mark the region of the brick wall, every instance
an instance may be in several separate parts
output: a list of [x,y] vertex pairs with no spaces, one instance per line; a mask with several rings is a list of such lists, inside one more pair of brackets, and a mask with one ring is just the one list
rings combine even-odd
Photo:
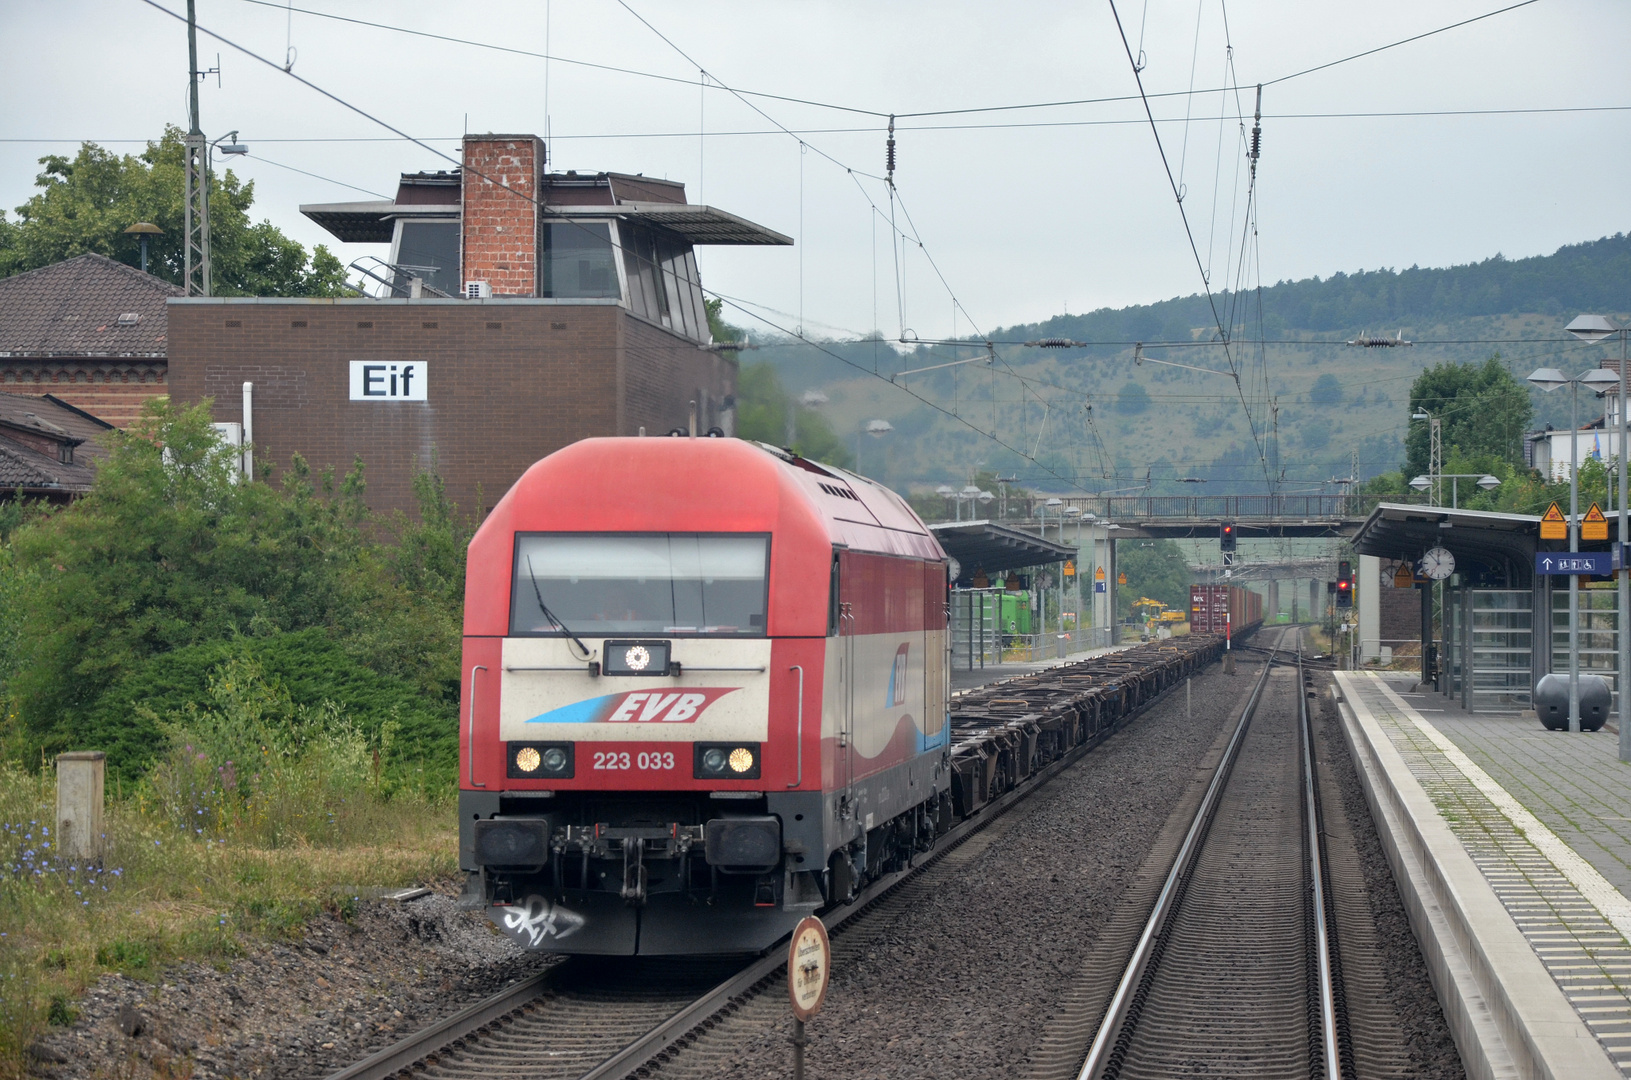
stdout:
[[[720,422],[721,403],[735,391],[735,365],[665,331],[642,322],[615,305],[590,303],[415,301],[348,302],[180,301],[170,304],[170,390],[179,402],[214,396],[217,421],[241,421],[241,383],[254,381],[256,459],[286,468],[292,452],[302,453],[317,471],[328,466],[343,474],[357,455],[365,462],[369,504],[376,509],[412,509],[411,476],[434,458],[451,495],[464,512],[484,514],[532,463],[566,444],[591,436],[636,434],[642,424],[652,436],[686,424],[688,402],[701,393],[713,410],[703,427]],[[350,402],[348,379],[350,360],[425,363],[428,402]]]
[[45,358],[40,360],[9,359],[0,364],[0,392],[24,394],[51,394],[117,427],[128,428],[138,421],[146,400],[167,395],[166,363],[163,359],[127,360]]
[[544,153],[542,141],[531,135],[503,136],[465,136],[463,154],[466,171],[462,188],[461,281],[487,280],[494,296],[537,296],[539,231],[537,200]]

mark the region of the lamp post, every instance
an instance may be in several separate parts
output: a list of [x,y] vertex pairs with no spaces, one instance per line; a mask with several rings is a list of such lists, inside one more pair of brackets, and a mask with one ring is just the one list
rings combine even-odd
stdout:
[[[1501,484],[1500,479],[1491,474],[1441,474],[1437,475],[1440,481],[1445,478],[1452,479],[1452,509],[1456,508],[1458,503],[1458,479],[1463,478],[1475,480],[1476,486],[1485,491],[1493,490]],[[1425,475],[1419,475],[1410,482],[1409,486],[1418,491],[1424,491],[1432,485],[1432,478]]]
[[1627,411],[1627,340],[1629,328],[1600,315],[1579,315],[1564,328],[1579,340],[1596,343],[1618,333],[1621,343],[1621,355],[1618,375],[1616,408],[1618,436],[1616,454],[1619,463],[1616,543],[1621,553],[1621,570],[1617,575],[1617,605],[1616,634],[1618,658],[1616,686],[1619,718],[1619,759],[1631,763],[1631,698],[1627,692],[1631,685],[1631,636],[1627,632],[1627,611],[1631,604],[1631,568],[1626,568],[1625,549],[1628,528],[1626,471],[1628,422]]
[[[1575,554],[1579,549],[1578,473],[1578,388],[1583,383],[1600,394],[1620,380],[1615,375],[1601,368],[1595,368],[1570,380],[1556,368],[1540,368],[1528,376],[1528,381],[1549,393],[1565,385],[1571,386],[1570,511],[1568,527],[1569,551]],[[1581,731],[1579,709],[1578,575],[1569,574],[1569,732]]]
[[872,419],[859,426],[857,431],[856,472],[861,475],[861,434],[864,433],[876,439],[880,439],[894,430],[889,421],[882,419]]

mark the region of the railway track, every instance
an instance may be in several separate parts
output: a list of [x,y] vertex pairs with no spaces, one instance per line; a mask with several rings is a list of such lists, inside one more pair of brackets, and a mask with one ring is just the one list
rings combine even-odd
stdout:
[[[1076,1073],[1080,1080],[1112,1080],[1192,1074],[1264,1077],[1353,1077],[1354,1061],[1341,975],[1304,668],[1271,652],[1222,756]],[[1277,652],[1299,633],[1293,629],[1282,635]]]
[[[785,961],[780,949],[753,960],[573,957],[334,1074],[327,1080],[380,1080],[400,1076],[437,1080],[513,1078],[531,1080],[601,1080],[629,1076],[671,1054],[701,1030],[779,984]],[[822,913],[830,932],[838,936],[867,918],[917,875],[969,842],[1003,813],[1071,765],[1220,652],[1221,640],[1199,639],[1185,648],[1152,644],[971,691],[952,704],[953,798],[962,820],[910,868],[874,881],[853,903]]]

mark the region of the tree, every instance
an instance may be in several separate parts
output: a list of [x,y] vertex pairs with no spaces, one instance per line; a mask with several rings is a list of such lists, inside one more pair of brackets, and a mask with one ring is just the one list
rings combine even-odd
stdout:
[[1312,388],[1309,397],[1310,402],[1317,406],[1330,407],[1341,403],[1343,397],[1342,386],[1335,376],[1330,373],[1324,373],[1317,379]]
[[1124,618],[1131,613],[1133,603],[1143,597],[1158,600],[1172,608],[1188,609],[1191,574],[1179,545],[1170,540],[1120,542],[1117,546],[1117,570],[1126,575],[1127,583],[1116,590],[1118,618]]
[[360,663],[406,688],[450,717],[456,710],[464,557],[469,532],[433,475],[416,480],[421,519],[374,519],[366,509],[361,464],[345,477],[314,476],[297,455],[280,485],[242,482],[212,427],[208,400],[186,408],[162,399],[149,403],[136,430],[108,432],[109,456],[99,464],[91,493],[67,507],[37,516],[14,530],[0,560],[0,673],[24,746],[48,750],[71,749],[104,694],[164,655],[248,638],[263,641],[306,630],[321,631]]
[[783,446],[788,444],[787,422],[790,411],[795,423],[791,448],[805,458],[845,468],[852,464],[852,455],[824,417],[814,409],[799,405],[783,387],[775,368],[767,363],[741,366],[737,382],[737,434],[742,438]]
[[1149,394],[1141,384],[1128,380],[1119,391],[1116,408],[1119,413],[1130,416],[1141,414],[1149,408],[1150,402]]
[[[1491,472],[1495,463],[1522,466],[1522,436],[1530,421],[1532,405],[1528,390],[1510,375],[1497,352],[1481,364],[1444,363],[1425,370],[1412,384],[1408,408],[1411,416],[1424,409],[1432,417],[1440,418],[1444,458],[1457,454],[1476,468]],[[1412,420],[1405,441],[1407,456],[1403,471],[1408,478],[1424,474],[1429,470],[1430,422]]]
[[[18,220],[10,223],[0,213],[0,276],[8,276],[93,251],[133,266],[140,266],[140,241],[123,230],[142,220],[158,225],[165,233],[150,240],[149,272],[175,284],[182,284],[184,271],[185,149],[181,129],[168,125],[162,138],[137,156],[117,156],[91,142],[84,143],[74,158],[54,154],[38,160],[45,167],[35,180],[40,191],[16,209]],[[255,187],[229,171],[210,177],[210,214],[213,293],[224,296],[340,296],[348,292],[343,265],[325,246],[319,244],[309,258],[304,247],[267,221],[252,222],[249,216]]]

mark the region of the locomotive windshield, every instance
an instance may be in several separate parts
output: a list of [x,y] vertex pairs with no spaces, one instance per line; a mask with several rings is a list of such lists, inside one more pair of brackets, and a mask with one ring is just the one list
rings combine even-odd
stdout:
[[577,635],[642,633],[762,636],[766,630],[768,536],[673,533],[641,534],[533,534],[517,534],[510,631],[514,635],[562,634],[561,622]]

